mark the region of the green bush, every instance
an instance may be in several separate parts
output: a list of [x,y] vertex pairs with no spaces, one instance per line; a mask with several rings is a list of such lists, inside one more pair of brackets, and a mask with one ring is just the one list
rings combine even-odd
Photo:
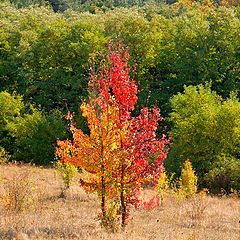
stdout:
[[[226,155],[236,158],[239,156],[240,150],[240,103],[236,97],[232,94],[229,99],[224,100],[214,92],[211,91],[210,87],[204,87],[201,85],[197,87],[191,86],[185,88],[184,93],[175,95],[171,100],[173,111],[170,116],[173,126],[171,133],[173,138],[173,143],[166,164],[167,171],[176,172],[180,175],[179,170],[185,159],[190,158],[195,169],[199,177],[200,183],[204,183],[204,176],[211,170],[213,165],[222,160],[217,156]],[[236,174],[238,170],[236,169],[232,169]]]
[[21,112],[24,107],[24,105],[22,101],[22,97],[17,95],[12,95],[5,91],[4,92],[0,92],[0,113],[1,111],[0,120],[0,133],[6,130],[6,127],[9,122],[14,121],[15,118],[19,116],[20,116]]
[[67,134],[67,126],[60,111],[53,111],[47,114],[34,108],[30,105],[24,104],[21,96],[17,95],[12,95],[6,92],[0,92],[0,109],[1,113],[0,120],[0,145],[6,149],[6,151],[10,152],[13,159],[28,162],[32,161],[39,164],[49,164],[54,158],[55,145],[54,145],[57,138],[66,138]]
[[73,179],[76,174],[78,170],[76,166],[58,161],[55,166],[56,168],[60,173],[62,177],[64,183],[65,189],[69,188]]
[[13,152],[14,147],[13,144],[14,140],[12,136],[9,133],[9,131],[8,126],[13,122],[21,115],[24,108],[24,105],[22,101],[22,97],[17,95],[16,94],[12,95],[5,91],[4,92],[0,92],[0,113],[1,111],[0,118],[0,146],[10,153],[11,155]]
[[54,160],[55,142],[57,138],[62,138],[67,137],[67,129],[66,120],[65,122],[61,113],[57,111],[52,112],[47,115],[46,114],[34,111],[32,115],[26,115],[23,117],[17,119],[16,122],[12,123],[9,129],[10,133],[15,139],[16,150],[13,155],[13,158],[18,159],[25,161],[29,161],[33,162],[37,164],[50,164]]

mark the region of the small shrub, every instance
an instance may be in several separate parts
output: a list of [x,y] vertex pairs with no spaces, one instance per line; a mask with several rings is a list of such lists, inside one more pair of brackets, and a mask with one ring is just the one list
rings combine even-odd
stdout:
[[179,194],[184,196],[185,197],[190,197],[194,195],[197,191],[197,176],[196,176],[191,164],[191,163],[188,159],[187,162],[186,160],[182,169],[181,176],[179,182]]
[[153,196],[149,201],[144,201],[143,204],[144,209],[145,209],[149,211],[150,210],[152,210],[156,208],[160,205],[160,199],[159,195],[157,195]]
[[234,199],[235,198],[236,199],[240,198],[240,190],[236,190],[232,189],[230,194],[229,195],[230,197]]
[[198,194],[194,195],[191,199],[187,201],[186,216],[187,214],[188,219],[190,219],[190,227],[193,227],[200,223],[200,222],[204,217],[206,209],[208,205],[208,201],[206,201],[206,191],[203,191]]
[[63,195],[64,191],[70,187],[72,181],[78,170],[76,166],[69,164],[63,163],[59,161],[55,164],[56,168],[60,173],[63,180],[64,185],[64,189],[63,189],[62,193]]
[[113,233],[118,231],[119,229],[119,217],[120,213],[119,211],[121,210],[118,201],[111,201],[109,205],[106,212],[104,217],[102,216],[98,219],[100,219],[100,225],[107,231]]
[[162,204],[164,198],[168,191],[170,187],[170,182],[167,175],[165,171],[163,171],[158,181],[157,189],[159,193],[161,201]]
[[9,155],[4,148],[0,146],[0,164],[3,163],[7,163],[9,161],[10,157]]
[[36,190],[35,185],[30,175],[30,171],[24,171],[24,172],[17,174],[17,173],[13,175],[13,176],[2,183],[3,193],[0,195],[0,199],[3,205],[6,210],[19,212],[20,211],[28,210],[34,206],[36,202]]

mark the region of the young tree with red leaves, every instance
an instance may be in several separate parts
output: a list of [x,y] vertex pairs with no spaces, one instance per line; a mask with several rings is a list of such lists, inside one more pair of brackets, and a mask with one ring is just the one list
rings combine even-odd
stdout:
[[83,114],[87,119],[90,131],[90,135],[84,134],[82,130],[72,125],[71,130],[73,134],[73,141],[67,140],[57,142],[58,146],[56,154],[62,162],[70,163],[81,167],[85,173],[81,183],[85,190],[96,192],[101,196],[101,207],[103,219],[105,217],[107,209],[107,200],[119,199],[120,203],[122,228],[126,225],[130,205],[138,205],[140,189],[147,183],[155,184],[163,168],[163,162],[167,155],[168,151],[168,141],[164,135],[158,140],[156,133],[158,123],[161,119],[159,109],[155,108],[150,109],[146,108],[142,109],[139,116],[133,118],[131,114],[137,101],[137,95],[138,89],[134,80],[130,78],[131,69],[128,64],[129,58],[129,52],[120,44],[109,44],[108,52],[101,63],[100,71],[96,74],[92,74],[89,83],[89,99],[80,106]]

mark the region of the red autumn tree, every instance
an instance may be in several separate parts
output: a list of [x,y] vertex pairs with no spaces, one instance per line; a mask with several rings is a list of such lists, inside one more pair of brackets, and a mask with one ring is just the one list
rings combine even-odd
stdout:
[[62,162],[70,163],[81,167],[85,173],[83,178],[80,182],[86,191],[90,191],[97,192],[101,199],[101,204],[102,216],[105,217],[107,209],[107,201],[118,198],[120,203],[122,227],[125,227],[130,205],[137,205],[139,202],[139,194],[140,190],[144,184],[149,183],[154,184],[162,172],[163,162],[167,155],[168,149],[167,150],[168,141],[164,135],[158,140],[156,133],[158,123],[161,119],[159,109],[155,108],[150,109],[146,108],[142,109],[140,115],[132,118],[131,113],[137,101],[137,95],[138,89],[134,80],[130,77],[131,69],[128,64],[129,58],[129,52],[120,44],[109,44],[108,52],[104,57],[98,72],[94,74],[92,73],[89,83],[89,99],[80,106],[83,114],[87,119],[90,131],[90,135],[85,134],[81,129],[78,129],[72,125],[71,130],[73,134],[73,140],[57,141],[58,146],[56,154]]

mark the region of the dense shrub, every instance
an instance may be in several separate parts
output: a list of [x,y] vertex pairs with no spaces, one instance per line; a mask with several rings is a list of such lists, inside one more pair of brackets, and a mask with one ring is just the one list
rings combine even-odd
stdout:
[[[240,103],[236,97],[232,94],[229,99],[224,100],[208,87],[204,87],[201,85],[197,87],[191,86],[185,88],[184,93],[179,93],[170,100],[174,111],[170,114],[170,118],[173,124],[173,128],[171,132],[173,138],[173,142],[169,157],[166,163],[168,170],[179,172],[179,168],[186,158],[190,158],[194,167],[202,182],[206,173],[219,166],[229,164],[228,160],[236,158],[239,156],[240,148]],[[237,175],[238,169],[231,168],[233,175]],[[230,156],[230,158],[219,158],[222,154]],[[234,178],[231,179],[235,182]],[[222,162],[223,160],[227,163]]]
[[47,115],[29,105],[24,104],[21,96],[17,95],[11,95],[6,92],[0,92],[0,109],[1,113],[0,120],[0,142],[1,146],[11,153],[14,159],[25,161],[33,161],[37,163],[48,164],[54,159],[54,144],[57,138],[66,137],[66,131],[67,127],[65,122],[61,113],[56,111],[51,112]]
[[16,122],[12,123],[9,129],[10,134],[15,138],[15,144],[16,148],[13,157],[17,159],[21,159],[24,161],[32,161],[38,164],[50,164],[54,159],[55,142],[57,138],[62,138],[67,136],[66,131],[67,127],[62,115],[60,112],[52,112],[47,115],[43,113],[38,112],[34,112],[33,114],[22,117],[17,119]]
[[240,160],[235,158],[231,156],[226,156],[222,155],[224,156],[219,156],[209,172],[206,176],[205,178],[206,184],[212,192],[217,193],[221,192],[221,190],[225,190],[228,194],[232,192],[233,190],[237,190],[240,191]]

